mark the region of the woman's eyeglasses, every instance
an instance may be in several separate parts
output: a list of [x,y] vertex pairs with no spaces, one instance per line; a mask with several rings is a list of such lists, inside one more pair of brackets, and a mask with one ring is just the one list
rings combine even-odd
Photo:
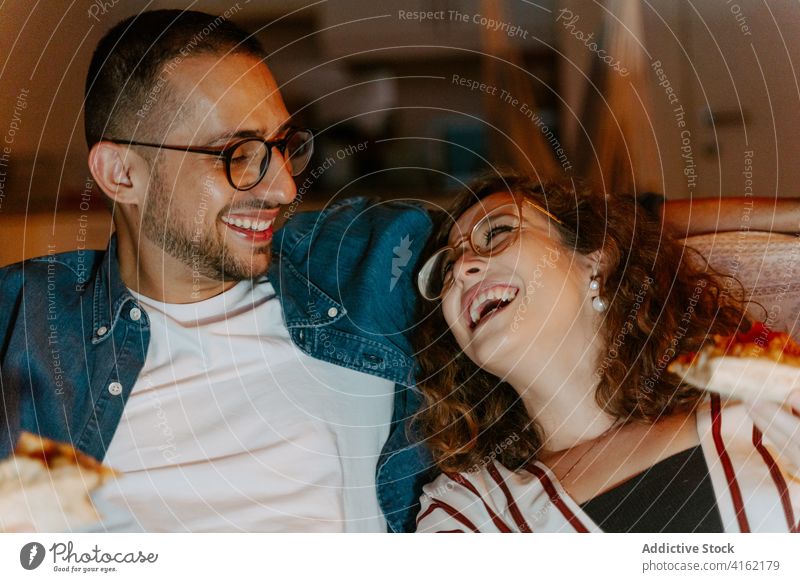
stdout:
[[128,140],[103,139],[117,144],[150,147],[216,156],[224,160],[227,178],[231,186],[239,190],[250,190],[260,183],[266,174],[271,161],[273,148],[277,149],[288,164],[292,176],[297,176],[305,169],[312,156],[314,136],[310,129],[290,128],[284,137],[272,141],[254,137],[242,139],[223,149],[214,149],[185,146],[166,145]]
[[[521,206],[515,203],[510,203],[494,208],[473,226],[468,240],[473,253],[482,257],[490,257],[501,253],[515,243],[518,238],[521,225]],[[419,272],[417,280],[418,289],[424,298],[433,301],[440,299],[452,282],[452,269],[460,253],[456,247],[448,246],[438,250],[427,260]],[[562,221],[541,206],[525,198],[525,202],[557,223],[563,225]]]

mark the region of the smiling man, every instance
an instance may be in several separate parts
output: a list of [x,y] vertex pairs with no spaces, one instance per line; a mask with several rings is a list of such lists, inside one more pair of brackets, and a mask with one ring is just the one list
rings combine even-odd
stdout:
[[[2,438],[2,457],[8,454],[20,429],[71,443],[123,474],[100,493],[106,503],[127,509],[145,531],[383,531],[408,529],[414,514],[414,484],[422,475],[421,456],[406,444],[403,424],[416,402],[406,388],[411,382],[411,347],[402,332],[412,325],[411,263],[397,276],[392,248],[407,236],[421,248],[431,224],[426,212],[416,207],[351,200],[296,218],[272,240],[275,218],[297,196],[293,177],[306,167],[313,149],[312,132],[294,125],[257,41],[224,19],[194,12],[154,11],[120,22],[98,43],[86,83],[85,120],[91,173],[112,206],[115,232],[106,251],[94,254],[88,280],[81,279],[76,252],[35,259],[0,271],[2,298],[0,328],[3,393],[11,430]],[[375,479],[385,483],[380,505]]]
[[[216,295],[243,280],[266,273],[273,225],[281,205],[294,201],[296,190],[292,175],[301,172],[311,155],[313,139],[310,131],[291,128],[288,113],[269,70],[261,63],[254,47],[246,51],[191,56],[173,65],[166,90],[175,109],[151,112],[165,122],[157,125],[145,122],[144,127],[110,123],[107,128],[95,127],[96,116],[87,116],[87,134],[90,146],[89,165],[101,189],[117,204],[115,225],[119,242],[119,255],[123,280],[133,282],[139,293],[171,303],[184,303]],[[107,78],[99,74],[87,90],[87,108],[91,110]],[[146,136],[149,142],[119,137],[132,133]]]

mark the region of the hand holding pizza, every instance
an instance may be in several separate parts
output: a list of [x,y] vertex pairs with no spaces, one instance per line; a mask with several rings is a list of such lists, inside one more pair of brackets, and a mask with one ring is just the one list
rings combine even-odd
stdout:
[[794,472],[800,471],[800,346],[785,333],[771,331],[761,323],[755,323],[747,333],[741,333],[731,337],[716,337],[699,352],[680,356],[670,364],[668,371],[678,375],[686,382],[702,389],[718,393],[744,402],[754,423],[763,433]]

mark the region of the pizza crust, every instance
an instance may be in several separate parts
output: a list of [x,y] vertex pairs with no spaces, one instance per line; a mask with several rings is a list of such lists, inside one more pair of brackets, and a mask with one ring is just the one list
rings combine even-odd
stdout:
[[21,433],[14,455],[0,463],[0,531],[71,531],[99,521],[101,517],[92,504],[90,494],[108,480],[116,475],[114,471],[68,445],[28,433]]
[[719,393],[732,398],[744,400],[764,399],[783,403],[792,391],[800,388],[800,348],[788,334],[771,331],[761,323],[755,323],[748,332],[729,337],[716,336],[698,354],[683,354],[670,363],[667,370],[679,376],[686,382],[698,388]]
[[686,382],[698,388],[715,392],[735,399],[748,400],[764,399],[783,403],[791,391],[800,388],[800,368],[765,358],[725,356],[704,358],[700,356],[690,365],[674,362],[669,366],[668,371],[678,375]]

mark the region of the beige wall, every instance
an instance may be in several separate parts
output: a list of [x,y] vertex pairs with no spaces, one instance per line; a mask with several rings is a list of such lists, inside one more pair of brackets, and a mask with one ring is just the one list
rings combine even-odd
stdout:
[[[752,151],[753,192],[759,195],[800,196],[800,84],[798,80],[800,45],[800,5],[792,1],[725,0],[688,3],[671,0],[642,1],[645,29],[643,42],[653,60],[660,59],[687,115],[699,181],[695,196],[743,195],[745,186],[744,151]],[[175,4],[165,0],[152,3],[143,1],[107,2],[108,10],[91,19],[87,11],[93,2],[75,2],[54,10],[54,4],[14,0],[0,4],[0,54],[5,55],[0,73],[3,97],[0,103],[0,145],[12,136],[8,158],[0,167],[0,219],[0,264],[48,252],[49,243],[61,251],[78,247],[79,212],[52,211],[65,205],[54,200],[80,196],[88,177],[81,111],[84,76],[94,45],[111,24],[143,8]],[[595,56],[564,32],[563,26],[555,23],[556,8],[550,20],[530,24],[530,30],[556,29],[543,37],[565,55],[559,62],[560,95],[564,98],[562,131],[565,143],[579,130],[580,103],[586,89],[584,76]],[[689,196],[681,155],[681,138],[671,107],[653,75],[650,108],[654,135],[659,147],[664,190],[670,199]],[[239,20],[252,26],[304,4],[299,0],[287,3],[259,2],[242,3]],[[580,29],[600,33],[602,9],[591,0],[558,0],[581,16]],[[100,210],[91,213],[85,244],[102,248],[109,233],[108,217]],[[221,0],[203,0],[194,7],[220,13],[232,4]],[[325,3],[326,10],[358,10],[356,1],[341,4]],[[708,109],[725,115],[714,124],[705,121]],[[466,109],[466,104],[453,100],[454,109]],[[392,26],[392,19],[384,19],[381,26]],[[286,64],[277,58],[276,68]],[[452,65],[443,74],[455,72]],[[36,209],[26,216],[25,208]]]
[[61,211],[57,215],[40,213],[27,215],[23,214],[0,215],[0,232],[2,236],[0,247],[0,266],[10,264],[28,258],[78,249],[97,249],[104,248],[108,240],[111,227],[110,215],[105,212],[84,213],[72,211]]
[[[691,153],[699,180],[692,193],[699,196],[745,195],[745,151],[752,151],[752,186],[754,195],[787,197],[800,195],[800,97],[798,81],[800,45],[800,4],[791,1],[727,0],[688,3],[671,0],[652,0],[641,3],[645,33],[642,44],[649,54],[648,61],[660,61],[670,83],[686,113],[687,128],[690,132]],[[683,142],[673,109],[651,68],[649,110],[652,127],[643,127],[642,131],[653,133],[659,149],[659,161],[666,195],[671,198],[687,198],[692,192],[683,173],[685,165],[681,149]],[[562,129],[572,144],[579,127],[582,100],[586,89],[584,75],[597,57],[559,25],[559,45],[565,54],[559,76],[565,101]],[[576,27],[587,33],[601,34],[603,11],[599,4],[577,0],[559,0],[560,7],[569,7],[580,19]],[[720,114],[712,125],[708,120],[708,110]]]

